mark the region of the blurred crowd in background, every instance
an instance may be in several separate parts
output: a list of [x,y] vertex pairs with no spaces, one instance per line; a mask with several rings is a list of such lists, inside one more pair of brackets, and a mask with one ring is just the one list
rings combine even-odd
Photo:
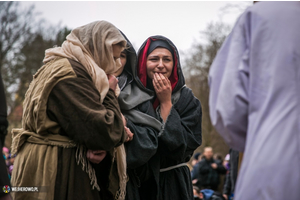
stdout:
[[5,161],[6,165],[9,178],[11,178],[11,176],[13,168],[14,162],[16,155],[12,155],[10,152],[10,151],[7,147],[3,147],[2,150],[3,157]]
[[193,180],[193,185],[194,199],[197,200],[201,199],[206,200],[232,200],[234,195],[234,188],[237,176],[238,167],[239,161],[239,152],[230,149],[229,153],[224,158],[219,154],[214,152],[212,147],[205,147],[203,153],[198,152],[194,154],[190,167],[192,180]]

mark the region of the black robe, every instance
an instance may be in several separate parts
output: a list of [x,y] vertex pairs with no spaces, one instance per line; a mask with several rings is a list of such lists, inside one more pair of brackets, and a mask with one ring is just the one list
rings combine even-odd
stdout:
[[[193,199],[192,183],[189,170],[187,166],[180,167],[163,172],[159,170],[184,163],[189,161],[195,149],[200,146],[202,141],[201,132],[201,114],[202,116],[200,101],[195,97],[190,89],[186,87],[179,60],[178,51],[171,41],[161,36],[154,36],[153,38],[166,40],[175,50],[178,59],[177,70],[179,80],[172,92],[172,108],[165,124],[161,120],[158,110],[154,109],[152,104],[155,98],[155,93],[150,89],[143,86],[137,75],[137,69],[133,67],[132,72],[134,81],[125,88],[120,94],[119,101],[122,112],[127,119],[127,127],[134,133],[134,137],[132,141],[125,144],[127,156],[127,160],[129,180],[127,184],[127,194],[126,199],[130,200],[149,199],[177,200]],[[140,49],[140,53],[145,46],[145,42]]]

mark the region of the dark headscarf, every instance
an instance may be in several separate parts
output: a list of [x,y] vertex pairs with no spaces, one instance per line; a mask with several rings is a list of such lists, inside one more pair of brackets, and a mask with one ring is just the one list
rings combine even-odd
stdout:
[[157,48],[164,48],[170,51],[173,57],[174,60],[174,49],[164,40],[156,40],[152,42],[151,43],[148,49],[147,56],[149,56],[149,54]]
[[135,70],[136,64],[136,60],[137,60],[136,56],[136,52],[133,47],[131,43],[124,33],[120,30],[119,30],[123,36],[126,40],[127,41],[127,45],[124,51],[126,54],[127,60],[122,73],[119,75],[118,80],[119,80],[118,84],[121,90],[122,90],[129,84],[133,81],[133,70]]
[[[169,50],[173,56],[174,64],[172,73],[169,78],[172,88],[172,92],[176,87],[179,80],[178,71],[179,68],[181,72],[179,73],[182,73],[180,67],[178,53],[176,48],[171,41],[166,38],[162,36],[151,36],[153,37],[149,37],[141,48],[138,54],[138,76],[144,87],[153,91],[152,81],[150,81],[147,75],[147,58],[150,53],[155,49],[159,47],[161,47],[165,48]],[[157,97],[153,103],[153,107],[156,109],[159,104]],[[180,77],[182,76],[182,80],[184,83],[184,79],[182,75],[182,74],[180,74]]]

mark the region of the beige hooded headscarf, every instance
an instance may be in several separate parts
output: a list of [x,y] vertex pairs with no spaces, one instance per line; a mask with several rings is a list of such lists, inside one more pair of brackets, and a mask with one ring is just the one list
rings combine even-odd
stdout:
[[[105,21],[98,21],[76,28],[67,36],[61,47],[57,47],[46,50],[44,61],[42,62],[46,63],[58,57],[70,58],[71,59],[77,61],[83,65],[90,75],[96,88],[97,88],[101,96],[100,102],[102,103],[109,89],[107,74],[115,74],[121,67],[120,58],[115,60],[113,54],[112,46],[116,44],[121,44],[124,48],[126,45],[126,41],[118,29],[110,23]],[[117,163],[119,179],[119,190],[115,197],[115,198],[120,200],[125,199],[127,177],[126,170],[126,157],[124,145],[115,148],[114,157]],[[86,151],[83,151],[84,148],[80,147],[77,159],[77,163],[81,163],[90,176],[94,176],[91,172],[89,164],[84,163],[85,158],[81,158],[86,155]],[[115,92],[118,97],[120,90],[118,86]]]
[[[57,47],[46,50],[44,61],[42,62],[46,63],[57,57],[71,58],[70,59],[77,61],[83,65],[89,73],[96,87],[101,95],[101,103],[106,95],[109,89],[107,74],[113,74],[119,70],[121,66],[120,58],[115,60],[113,56],[113,51],[112,46],[116,44],[121,44],[124,48],[126,45],[126,41],[120,32],[115,26],[108,22],[104,21],[98,21],[79,27],[75,29],[66,37],[66,41],[63,43],[61,47]],[[117,89],[117,96],[119,93],[119,89]]]

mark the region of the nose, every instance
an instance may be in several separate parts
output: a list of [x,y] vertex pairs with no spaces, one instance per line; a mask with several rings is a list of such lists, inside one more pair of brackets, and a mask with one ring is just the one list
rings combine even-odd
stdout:
[[160,59],[157,67],[161,69],[162,68],[164,67],[163,61],[164,60]]

